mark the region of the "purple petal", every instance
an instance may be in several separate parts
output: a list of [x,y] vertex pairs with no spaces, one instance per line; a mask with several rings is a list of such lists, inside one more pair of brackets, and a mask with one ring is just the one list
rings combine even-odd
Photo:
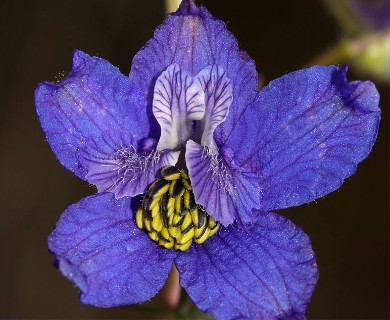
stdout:
[[181,152],[171,151],[165,151],[140,154],[136,152],[133,148],[124,148],[117,151],[114,155],[109,158],[96,158],[86,153],[80,153],[79,160],[81,164],[87,171],[85,178],[91,183],[97,186],[99,192],[110,192],[114,193],[117,199],[127,196],[133,196],[144,193],[147,188],[156,178],[157,172],[163,167],[171,165],[175,165]]
[[259,93],[254,103],[247,108],[225,145],[233,150],[233,161],[238,165],[252,168],[260,173],[261,199],[261,209],[265,211],[278,209],[297,205],[311,201],[339,188],[345,179],[354,173],[357,165],[369,154],[377,135],[380,112],[378,107],[379,95],[374,85],[370,82],[346,82],[346,68],[317,66],[292,73],[273,81]]
[[149,105],[152,105],[154,85],[157,78],[170,64],[178,64],[181,70],[185,70],[193,76],[197,75],[204,68],[213,65],[218,65],[223,68],[227,76],[232,82],[234,100],[227,120],[217,128],[215,136],[218,144],[222,143],[231,130],[246,106],[253,100],[257,92],[258,80],[254,62],[245,52],[239,50],[237,40],[227,29],[223,22],[214,18],[203,6],[198,8],[190,1],[183,1],[178,11],[168,17],[164,23],[158,27],[152,39],[134,57],[130,74],[130,79],[141,86],[144,99],[148,101]]
[[232,227],[221,230],[201,246],[192,246],[189,251],[176,257],[175,264],[180,273],[180,282],[197,306],[217,319],[305,319],[306,308],[318,278],[317,267],[309,239],[302,230],[286,218],[273,213],[258,213],[259,221],[244,231]]
[[172,150],[182,146],[182,143],[188,140],[192,130],[192,124],[191,120],[199,120],[203,118],[205,113],[204,92],[201,87],[199,82],[186,72],[180,69],[176,63],[167,68],[159,77],[154,88],[153,109],[153,113],[161,128],[161,136],[156,150],[162,150],[167,149]]
[[72,71],[59,83],[41,83],[37,89],[35,95],[36,108],[43,129],[50,145],[60,162],[79,177],[85,179],[86,172],[81,166],[78,160],[78,153],[80,149],[96,159],[108,158],[116,153],[120,149],[132,146],[137,148],[139,140],[148,136],[150,127],[145,108],[145,103],[138,99],[139,95],[134,86],[130,84],[129,79],[121,74],[119,70],[108,62],[97,57],[91,57],[80,51],[74,52]]
[[54,231],[49,237],[49,248],[56,256],[61,272],[78,286],[82,292],[80,298],[82,303],[89,304],[100,307],[109,307],[142,302],[147,300],[154,296],[163,285],[171,268],[174,251],[165,250],[159,247],[153,242],[135,225],[130,208],[130,199],[126,198],[116,201],[111,193],[105,193],[85,198],[78,203],[68,207],[62,215]]
[[252,209],[259,207],[259,192],[258,177],[244,168],[234,167],[226,161],[227,157],[222,154],[218,155],[214,153],[211,149],[201,146],[191,140],[187,142],[185,158],[196,202],[204,206],[209,215],[226,226],[236,220],[241,224],[246,222],[250,222],[253,218]]

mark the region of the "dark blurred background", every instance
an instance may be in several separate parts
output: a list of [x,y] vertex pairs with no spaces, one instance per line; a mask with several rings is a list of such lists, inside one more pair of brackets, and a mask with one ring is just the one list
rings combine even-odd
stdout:
[[[50,150],[36,117],[33,98],[35,88],[40,80],[52,81],[69,71],[74,48],[107,59],[128,75],[132,58],[137,51],[153,34],[154,28],[162,22],[165,14],[163,1],[153,0],[132,1],[128,0],[105,1],[45,0],[36,1],[2,0],[0,4],[0,54],[1,58],[0,85],[1,94],[0,121],[1,214],[0,231],[0,319],[82,319],[93,318],[160,319],[163,313],[165,319],[181,318],[186,319],[192,307],[183,298],[179,311],[166,313],[161,308],[161,294],[142,306],[102,309],[81,305],[78,301],[77,289],[52,266],[53,258],[47,250],[46,239],[65,207],[80,200],[84,196],[94,193],[94,189],[63,168]],[[375,82],[381,94],[382,119],[378,140],[370,156],[360,165],[356,174],[345,183],[341,189],[311,204],[279,212],[288,216],[310,236],[319,264],[320,278],[309,308],[308,319],[387,319],[389,303],[389,112],[389,89],[386,77],[359,71],[359,60],[350,66],[349,79],[369,79]],[[220,1],[205,0],[197,2],[206,5],[213,15],[223,20],[238,39],[240,46],[257,62],[257,69],[265,83],[286,73],[309,65],[314,61],[333,61],[344,63],[348,56],[332,57],[333,49],[337,44],[359,35],[345,28],[324,2],[303,0],[285,1]]]

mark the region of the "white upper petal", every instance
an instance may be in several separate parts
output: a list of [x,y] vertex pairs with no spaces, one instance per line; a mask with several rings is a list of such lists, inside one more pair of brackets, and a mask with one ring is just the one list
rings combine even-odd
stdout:
[[157,152],[166,149],[175,150],[179,150],[184,147],[187,141],[191,139],[218,152],[213,136],[215,130],[218,125],[225,121],[228,114],[229,108],[233,100],[232,85],[224,70],[220,67],[216,65],[209,66],[203,69],[194,77],[184,70],[181,70],[178,64],[172,64],[159,76],[154,87],[153,108],[153,113],[161,127],[161,135],[157,147]]

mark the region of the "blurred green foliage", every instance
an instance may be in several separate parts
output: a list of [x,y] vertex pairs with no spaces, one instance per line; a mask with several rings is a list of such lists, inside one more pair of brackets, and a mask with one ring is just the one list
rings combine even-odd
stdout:
[[387,0],[325,0],[327,6],[341,28],[340,41],[313,60],[313,64],[342,64],[346,63],[350,64],[355,68],[369,77],[373,77],[377,80],[386,82],[390,82],[390,2]]

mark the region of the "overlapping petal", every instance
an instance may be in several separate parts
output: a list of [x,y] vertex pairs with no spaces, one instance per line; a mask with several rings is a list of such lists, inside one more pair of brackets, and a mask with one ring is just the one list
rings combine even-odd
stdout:
[[237,40],[226,28],[223,22],[214,18],[204,7],[196,7],[192,1],[184,0],[176,13],[169,15],[165,22],[156,29],[154,36],[134,57],[129,78],[140,85],[144,99],[148,101],[150,107],[152,105],[154,85],[156,80],[167,67],[175,62],[180,68],[195,76],[204,68],[213,65],[221,66],[232,83],[233,93],[233,103],[230,109],[229,115],[225,122],[216,129],[215,138],[218,144],[223,142],[246,106],[253,100],[257,92],[258,78],[253,60],[244,52],[239,50]]
[[[91,57],[77,50],[74,54],[72,69],[66,78],[56,84],[48,83],[40,83],[35,95],[37,112],[49,143],[60,162],[68,169],[74,172],[77,176],[97,185],[99,191],[112,190],[118,197],[125,195],[133,196],[144,191],[146,187],[155,177],[155,170],[164,165],[176,163],[177,154],[155,155],[149,141],[150,122],[145,106],[146,102],[141,100],[136,87],[130,83],[129,79],[121,74],[119,70],[108,62],[97,57]],[[140,170],[129,175],[128,162],[132,162],[134,168],[145,167],[144,170]],[[149,162],[143,160],[152,158],[165,160]],[[142,174],[144,178],[140,181],[135,181],[135,177],[139,178]],[[144,174],[151,171],[150,179]],[[132,157],[124,159],[124,155],[131,155]],[[141,189],[134,183],[141,184]]]
[[176,164],[180,155],[180,151],[172,151],[166,150],[157,152],[139,153],[133,148],[122,148],[110,157],[101,159],[96,158],[84,152],[80,152],[79,158],[79,162],[88,173],[84,177],[91,183],[97,186],[99,192],[110,192],[114,193],[116,198],[139,195],[144,193],[147,187],[155,180],[158,173],[162,167]]
[[186,162],[196,202],[204,206],[209,215],[226,226],[236,221],[240,224],[251,221],[253,218],[252,208],[259,208],[259,193],[258,176],[254,173],[249,171],[244,168],[232,167],[231,164],[226,162],[222,154],[215,154],[213,150],[202,146],[190,140],[187,144],[186,149]]
[[180,282],[198,307],[212,315],[217,319],[305,319],[306,306],[314,289],[318,277],[315,259],[308,237],[296,226],[286,218],[273,213],[258,213],[259,219],[257,223],[251,226],[244,231],[232,227],[222,230],[201,246],[194,246],[186,253],[177,256],[175,264],[180,273]]
[[137,141],[147,136],[149,129],[149,122],[145,111],[139,103],[137,90],[130,83],[127,77],[121,74],[119,70],[108,62],[97,57],[91,57],[80,51],[75,51],[71,71],[60,83],[41,83],[37,89],[35,97],[37,112],[48,141],[60,162],[67,168],[83,179],[86,172],[81,169],[77,156],[77,151],[81,149],[97,158],[107,157],[124,147],[132,145],[137,147]]
[[260,173],[259,183],[261,190],[259,197],[262,210],[273,210],[302,204],[323,196],[339,187],[345,179],[354,173],[357,165],[368,155],[376,138],[380,114],[378,106],[379,95],[374,85],[370,82],[346,82],[346,68],[317,66],[288,74],[272,82],[260,91],[254,102],[245,111],[225,145],[233,150],[233,160],[238,166],[250,167]]
[[170,250],[165,250],[154,243],[135,225],[130,208],[130,198],[123,198],[116,201],[112,193],[104,193],[85,198],[78,203],[67,208],[61,217],[54,231],[49,237],[49,248],[56,256],[61,272],[78,286],[81,291],[81,302],[101,307],[109,307],[142,302],[152,298],[163,285],[170,271],[175,252]]

